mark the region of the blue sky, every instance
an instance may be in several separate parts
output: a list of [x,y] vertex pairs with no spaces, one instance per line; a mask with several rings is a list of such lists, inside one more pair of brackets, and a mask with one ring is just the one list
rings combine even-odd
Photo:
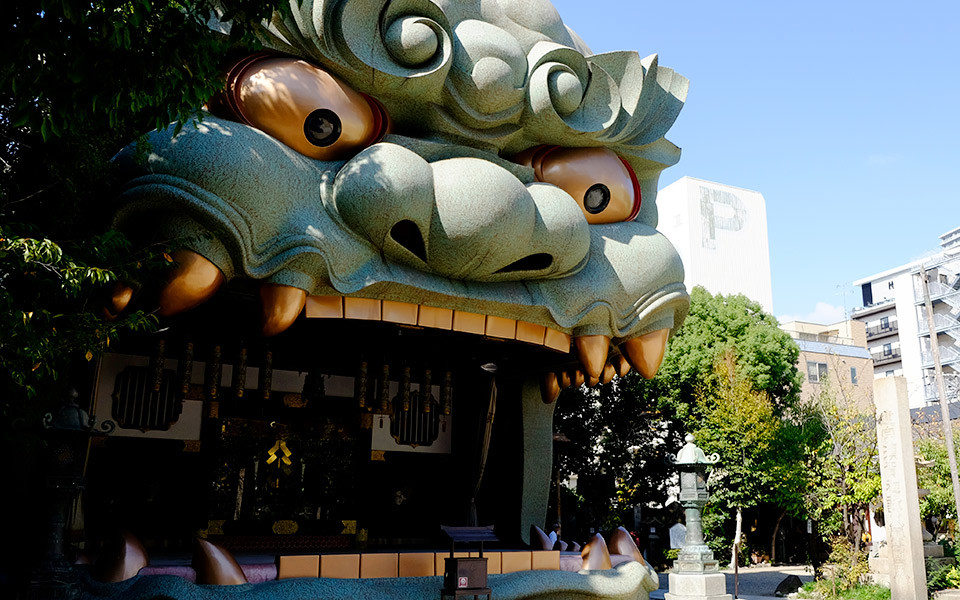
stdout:
[[937,247],[939,235],[960,225],[960,195],[954,182],[960,169],[960,1],[906,3],[882,1],[791,2],[690,0],[683,2],[604,0],[553,0],[562,17],[595,51],[636,50],[643,56],[658,52],[661,65],[672,67],[692,81],[687,102],[668,138],[684,150],[679,164],[663,172],[660,188],[686,175],[760,191],[766,198],[775,314],[830,322],[860,304],[859,292],[850,285],[853,280],[903,264]]

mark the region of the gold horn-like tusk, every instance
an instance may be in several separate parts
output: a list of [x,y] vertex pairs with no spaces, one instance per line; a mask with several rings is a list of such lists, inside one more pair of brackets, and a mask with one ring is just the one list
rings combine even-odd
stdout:
[[307,294],[304,290],[290,286],[272,283],[265,283],[260,286],[259,293],[262,313],[261,326],[263,335],[269,337],[283,332],[292,325],[303,310],[306,300]]
[[582,561],[582,571],[605,570],[612,569],[612,564],[610,554],[606,544],[602,536],[598,533],[587,543],[581,551]]
[[541,389],[542,399],[545,404],[552,404],[558,397],[561,389],[556,373],[550,372],[543,376],[541,383]]
[[118,583],[132,578],[138,574],[141,569],[149,564],[148,556],[141,542],[129,531],[123,531],[113,543],[109,549],[105,550],[92,569],[92,577],[98,581],[108,583]]
[[655,376],[663,359],[669,334],[669,329],[665,328],[623,342],[620,346],[620,350],[630,363],[644,378],[649,379]]
[[232,555],[225,549],[204,539],[197,537],[192,562],[192,566],[196,572],[196,584],[235,585],[249,583],[241,568]]
[[606,363],[610,341],[610,337],[603,335],[587,335],[574,338],[578,355],[586,373],[591,376],[596,377],[600,376]]
[[173,253],[173,258],[178,265],[172,272],[168,281],[160,293],[159,300],[159,315],[164,317],[174,315],[194,307],[202,303],[212,297],[225,281],[223,273],[211,262],[195,252],[188,250],[178,250]]

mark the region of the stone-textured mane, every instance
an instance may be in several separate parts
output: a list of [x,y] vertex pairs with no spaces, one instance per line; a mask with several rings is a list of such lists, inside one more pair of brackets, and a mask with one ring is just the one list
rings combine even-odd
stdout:
[[380,99],[398,125],[503,153],[516,152],[537,144],[609,147],[629,161],[640,178],[653,176],[679,160],[679,149],[663,137],[681,110],[689,84],[686,78],[658,65],[656,54],[642,59],[637,53],[624,51],[589,56],[583,43],[565,26],[550,3],[524,0],[475,0],[471,2],[431,2],[427,0],[307,0],[299,5],[293,3],[288,18],[277,15],[264,32],[268,46],[318,62],[362,91]]

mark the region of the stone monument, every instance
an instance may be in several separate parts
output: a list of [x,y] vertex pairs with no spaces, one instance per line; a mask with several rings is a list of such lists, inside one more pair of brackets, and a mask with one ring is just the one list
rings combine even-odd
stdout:
[[674,571],[669,576],[669,592],[665,594],[665,600],[732,600],[732,595],[726,593],[725,576],[719,572],[718,563],[709,547],[705,544],[702,527],[701,512],[709,497],[706,487],[707,469],[718,461],[718,455],[706,456],[702,449],[694,444],[694,436],[687,434],[685,444],[674,459],[668,459],[680,469],[680,491],[679,500],[685,511],[686,533],[683,544],[674,563]]
[[911,424],[909,419],[906,383],[904,377],[888,377],[877,380],[874,385],[874,400],[876,408],[877,428],[885,525],[887,533],[887,544],[886,559],[892,597],[901,600],[927,599],[927,595],[916,470],[913,451]]

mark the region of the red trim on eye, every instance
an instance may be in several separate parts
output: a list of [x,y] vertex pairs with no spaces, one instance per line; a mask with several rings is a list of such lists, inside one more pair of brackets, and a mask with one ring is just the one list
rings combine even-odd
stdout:
[[366,145],[369,146],[381,142],[389,129],[390,123],[389,115],[384,107],[374,98],[361,92],[357,92],[367,101],[370,106],[374,119],[374,133]]
[[634,171],[628,162],[623,158],[618,156],[618,157],[630,175],[633,186],[635,196],[634,205],[632,211],[625,221],[631,221],[636,218],[640,210],[642,202],[642,198],[640,185]]

